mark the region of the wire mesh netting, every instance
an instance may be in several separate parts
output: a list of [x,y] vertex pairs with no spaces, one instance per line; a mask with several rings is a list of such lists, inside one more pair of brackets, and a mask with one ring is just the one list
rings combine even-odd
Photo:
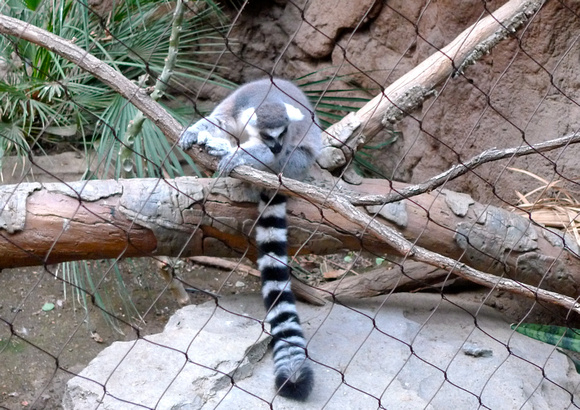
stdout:
[[0,406],[4,408],[145,409],[444,409],[448,408],[537,409],[579,408],[579,264],[578,106],[580,9],[575,1],[391,1],[163,2],[31,1],[13,0],[0,3],[0,359]]

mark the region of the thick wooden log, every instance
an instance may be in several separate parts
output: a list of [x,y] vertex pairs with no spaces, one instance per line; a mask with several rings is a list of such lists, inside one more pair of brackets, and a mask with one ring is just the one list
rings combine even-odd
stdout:
[[[52,183],[42,184],[38,183],[2,186],[0,190],[0,268],[39,265],[73,260],[149,256],[247,256],[254,259],[256,252],[252,237],[252,229],[257,216],[257,196],[239,181],[232,179],[217,180],[213,179],[179,178],[174,180],[145,179],[88,181],[64,184]],[[333,253],[343,249],[361,249],[360,228],[331,210],[320,209],[307,201],[291,199],[289,203],[289,230],[292,252],[323,254]],[[384,253],[390,250],[381,240],[371,238],[364,242],[375,252]]]
[[[257,195],[244,184],[232,178],[218,179],[179,178],[174,180],[150,179],[87,181],[73,183],[21,184],[0,187],[0,268],[44,264],[72,260],[128,257],[133,256],[187,256],[256,257],[252,231],[257,215]],[[417,246],[456,260],[481,271],[553,290],[566,295],[577,296],[580,282],[580,260],[573,255],[579,253],[573,239],[546,229],[525,218],[496,207],[480,205],[467,195],[442,190],[423,194],[397,203],[353,208],[387,229],[394,229]],[[342,214],[304,196],[291,198],[288,207],[291,253],[331,254],[342,250],[367,251],[381,256],[398,254],[376,230],[369,231],[349,215]],[[386,195],[405,185],[381,180],[364,180],[362,184],[342,191],[353,198],[357,195]]]

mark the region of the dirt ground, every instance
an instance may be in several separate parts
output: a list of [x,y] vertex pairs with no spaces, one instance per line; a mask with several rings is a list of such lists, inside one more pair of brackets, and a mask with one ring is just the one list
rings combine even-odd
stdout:
[[[144,258],[120,263],[123,278],[127,293],[133,301],[135,309],[128,307],[119,296],[119,284],[112,270],[105,277],[102,295],[119,319],[113,324],[107,322],[101,310],[91,305],[87,311],[69,286],[63,286],[62,270],[53,265],[46,270],[41,267],[14,269],[6,269],[0,273],[0,408],[13,409],[59,409],[67,380],[80,371],[102,350],[115,341],[130,340],[143,335],[161,332],[170,316],[180,307],[170,292],[165,287],[165,282],[154,274],[156,267],[152,260]],[[187,283],[202,289],[226,295],[243,292],[255,292],[259,290],[260,279],[252,276],[231,275],[223,271],[189,264],[181,267],[179,274]],[[198,293],[191,295],[192,303],[201,303],[211,300],[211,296]],[[109,265],[104,262],[91,262],[106,272]],[[46,304],[53,304],[54,308],[44,311],[51,306]]]
[[[70,286],[63,286],[62,269],[55,266],[4,270],[0,276],[0,385],[0,407],[8,409],[59,409],[67,380],[80,371],[102,350],[115,341],[131,340],[144,335],[161,332],[169,317],[180,307],[163,281],[155,273],[156,266],[152,260],[146,258],[118,263],[127,292],[134,304],[134,309],[127,306],[119,295],[119,283],[106,262],[91,262],[94,268],[106,273],[101,288],[103,298],[108,298],[108,305],[118,319],[113,323],[107,323],[101,310],[90,303],[87,312]],[[498,309],[513,321],[523,317],[529,322],[563,323],[566,313],[552,307],[541,306],[508,294],[489,294],[488,290],[479,288],[463,289],[459,292],[464,298],[485,303]],[[178,265],[178,275],[188,284],[223,296],[238,293],[259,291],[260,282],[258,277],[235,274],[185,262]],[[202,303],[213,298],[203,293],[192,294],[192,303]]]

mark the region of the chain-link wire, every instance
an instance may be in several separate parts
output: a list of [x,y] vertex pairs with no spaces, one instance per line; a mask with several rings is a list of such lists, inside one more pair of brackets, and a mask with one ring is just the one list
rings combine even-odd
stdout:
[[[580,10],[573,1],[358,2],[317,0],[265,2],[36,2],[13,0],[0,3],[0,269],[0,406],[4,408],[124,409],[145,408],[172,409],[440,409],[451,408],[534,409],[578,407],[578,312],[579,266],[577,128],[580,112],[577,101]],[[230,118],[212,116],[212,110],[241,84],[266,78],[275,94],[299,111],[323,142],[317,162],[302,182],[287,178],[289,163],[275,167],[247,144]],[[286,222],[268,233],[288,241],[288,257],[278,255],[270,263],[290,272],[305,344],[295,338],[296,318],[288,313],[287,286],[262,276],[264,239],[256,239],[283,195],[287,199]],[[275,386],[273,336],[305,354],[314,376],[312,393],[298,401],[283,397]],[[177,144],[182,131],[204,119],[236,149],[247,152],[256,167],[238,167],[228,177],[215,169],[219,161],[199,146],[183,151]],[[292,80],[309,99],[312,109],[279,81]],[[271,302],[262,302],[274,288],[284,300]],[[288,314],[281,337],[274,321]],[[290,158],[305,150],[305,132]],[[258,209],[259,193],[268,192],[267,203]],[[246,108],[244,97],[235,106]]]

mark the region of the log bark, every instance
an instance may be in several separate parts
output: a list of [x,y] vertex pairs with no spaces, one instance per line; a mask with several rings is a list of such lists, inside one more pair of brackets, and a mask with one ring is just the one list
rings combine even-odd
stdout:
[[322,297],[328,294],[332,294],[337,298],[368,298],[386,294],[392,292],[409,292],[431,287],[445,281],[449,282],[456,277],[445,270],[411,260],[407,260],[401,263],[393,265],[391,269],[381,266],[356,276],[348,276],[336,281],[323,283],[316,287],[315,292]]
[[[209,256],[236,257],[243,255],[254,258],[256,253],[251,232],[257,216],[257,196],[236,179],[201,179],[186,177],[173,180],[145,179],[84,181],[75,183],[37,183],[0,186],[0,233],[0,268],[37,265],[73,260],[147,256],[155,255],[181,257],[201,255]],[[327,254],[343,249],[360,249],[359,228],[333,211],[319,208],[308,201],[290,199],[289,204],[289,215],[291,247],[294,251],[306,243],[301,253]],[[386,253],[390,248],[380,241],[372,238],[366,241],[370,249],[380,253]]]
[[[71,183],[20,184],[0,187],[0,203],[5,204],[0,213],[0,268],[46,264],[71,260],[113,258],[136,256],[188,256],[255,257],[252,231],[257,215],[257,196],[242,183],[234,179],[201,179],[184,177],[173,180],[149,179],[90,181]],[[573,255],[580,254],[573,239],[534,224],[531,220],[498,208],[477,203],[467,195],[445,190],[438,190],[392,204],[356,207],[356,211],[388,229],[396,230],[416,247],[406,255],[375,233],[366,230],[343,214],[304,197],[291,198],[288,205],[291,253],[331,254],[342,250],[367,251],[380,255],[420,256],[419,247],[459,261],[475,269],[555,291],[566,295],[577,296],[580,282],[580,260]],[[404,188],[403,184],[380,180],[364,180],[362,184],[352,188],[350,195],[388,195],[391,191]]]

